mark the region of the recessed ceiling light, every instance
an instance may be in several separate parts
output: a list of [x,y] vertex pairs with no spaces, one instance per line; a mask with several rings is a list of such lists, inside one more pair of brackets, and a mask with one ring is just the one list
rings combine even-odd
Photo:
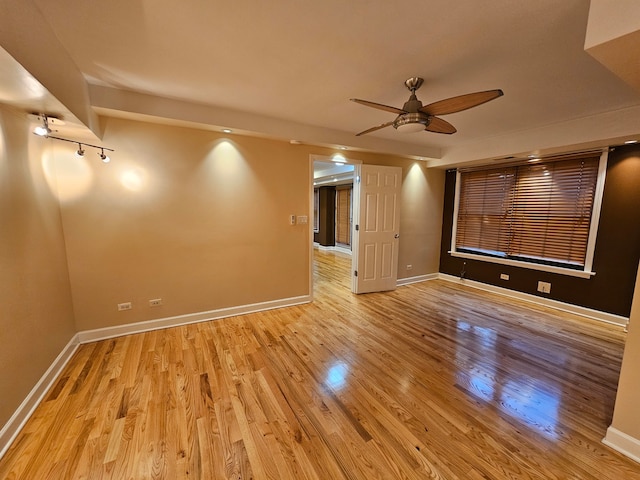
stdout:
[[528,161],[528,162],[533,163],[538,162],[542,159],[535,157],[530,157]]
[[338,148],[341,150],[347,150],[347,147],[345,146],[339,146]]
[[221,131],[224,133],[232,133],[232,130],[227,128],[226,128]]
[[333,155],[331,160],[334,162],[343,162],[343,164],[346,160],[345,157],[339,154],[334,154],[336,155]]
[[638,143],[638,140],[629,140],[624,142],[626,144],[633,144]]

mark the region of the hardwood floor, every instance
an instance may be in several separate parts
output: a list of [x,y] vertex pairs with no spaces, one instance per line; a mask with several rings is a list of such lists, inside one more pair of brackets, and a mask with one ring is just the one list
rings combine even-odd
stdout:
[[393,292],[357,296],[349,293],[348,258],[344,254],[317,252],[314,303],[83,344],[0,463],[0,479],[375,479],[640,479],[640,466],[600,443],[611,420],[624,340],[622,329],[437,280],[401,287]]

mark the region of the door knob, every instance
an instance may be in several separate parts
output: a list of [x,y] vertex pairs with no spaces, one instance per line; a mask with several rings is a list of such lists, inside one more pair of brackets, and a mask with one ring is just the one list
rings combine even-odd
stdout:
[[394,236],[394,238],[398,239],[400,236],[397,232]]

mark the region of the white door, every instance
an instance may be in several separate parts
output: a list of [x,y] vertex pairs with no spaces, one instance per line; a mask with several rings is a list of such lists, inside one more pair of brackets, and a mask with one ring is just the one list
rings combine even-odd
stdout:
[[364,293],[391,290],[396,289],[399,239],[399,216],[402,169],[398,167],[367,165],[360,165],[356,172],[356,181],[354,185],[354,194],[360,199],[354,213],[355,217],[353,251],[354,267],[352,289],[353,293]]

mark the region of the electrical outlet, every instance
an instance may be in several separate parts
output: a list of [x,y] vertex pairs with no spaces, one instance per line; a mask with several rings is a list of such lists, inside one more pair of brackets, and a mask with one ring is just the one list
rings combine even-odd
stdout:
[[117,304],[118,311],[121,311],[128,310],[132,309],[132,303],[130,302],[123,302],[125,303],[121,303]]
[[550,293],[551,289],[551,284],[550,282],[546,282],[538,281],[538,284],[537,291],[543,293]]
[[290,225],[295,225],[296,223],[296,216],[294,215],[290,215],[289,221]]
[[407,270],[412,270],[412,264],[407,264],[406,267]]
[[510,277],[509,274],[505,274],[504,273],[500,274],[500,279],[503,280],[509,280]]
[[308,222],[308,216],[304,215],[300,215],[302,216],[297,216],[296,223],[299,224],[307,224]]
[[149,306],[151,307],[155,307],[163,305],[161,297],[156,299],[153,299],[149,300]]

